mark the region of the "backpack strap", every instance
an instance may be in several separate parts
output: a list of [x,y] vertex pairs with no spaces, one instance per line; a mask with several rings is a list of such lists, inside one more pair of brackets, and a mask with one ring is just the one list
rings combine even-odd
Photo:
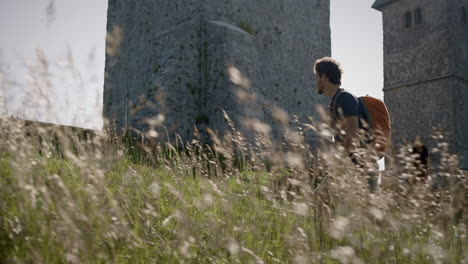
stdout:
[[333,97],[332,97],[330,105],[330,113],[334,121],[335,120],[337,119],[336,110],[335,112],[336,101],[338,97],[344,90],[345,89],[339,88]]

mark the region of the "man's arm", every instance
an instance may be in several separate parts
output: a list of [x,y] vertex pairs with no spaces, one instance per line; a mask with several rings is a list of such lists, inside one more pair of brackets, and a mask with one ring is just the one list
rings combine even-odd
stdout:
[[358,99],[351,94],[345,91],[338,95],[336,99],[336,104],[341,114],[338,115],[339,125],[346,133],[342,141],[341,141],[345,150],[345,155],[349,155],[353,149],[353,141],[357,136],[359,129],[359,122]]
[[352,116],[345,117],[343,120],[342,128],[345,130],[346,134],[343,142],[343,146],[345,150],[345,155],[348,156],[351,152],[353,149],[353,142],[356,137],[359,128],[358,117],[354,115],[350,115]]

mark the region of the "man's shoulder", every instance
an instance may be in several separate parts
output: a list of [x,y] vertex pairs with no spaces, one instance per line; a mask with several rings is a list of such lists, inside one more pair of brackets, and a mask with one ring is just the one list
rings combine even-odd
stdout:
[[345,94],[351,96],[356,97],[353,93],[346,89],[342,89],[341,93],[339,94]]
[[343,89],[337,97],[337,101],[342,101],[340,102],[347,101],[352,101],[357,102],[358,98],[350,92],[348,90],[344,89]]

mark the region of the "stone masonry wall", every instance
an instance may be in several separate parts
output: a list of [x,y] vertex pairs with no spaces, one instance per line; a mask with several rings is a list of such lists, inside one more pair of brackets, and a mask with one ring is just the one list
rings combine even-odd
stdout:
[[450,43],[451,47],[450,52],[450,71],[458,76],[468,80],[468,21],[463,21],[463,14],[462,9],[464,6],[466,15],[468,16],[468,0],[449,0],[450,5],[448,12],[449,12],[448,17],[450,25],[449,29],[450,31]]
[[[384,85],[385,101],[389,109],[393,126],[392,131],[394,144],[396,148],[405,140],[413,140],[417,136],[421,136],[425,144],[430,148],[435,147],[435,143],[431,138],[433,128],[440,125],[447,134],[446,139],[452,152],[460,156],[460,167],[468,169],[468,141],[466,137],[468,133],[468,109],[466,105],[468,98],[468,26],[462,20],[462,6],[468,4],[468,0],[400,0],[382,8],[384,29]],[[422,8],[423,14],[423,24],[405,28],[404,17],[406,11],[413,11],[417,8]]]
[[387,90],[385,94],[385,101],[389,110],[392,121],[392,133],[394,145],[399,145],[405,141],[412,141],[417,136],[421,136],[424,142],[430,147],[434,147],[434,143],[431,138],[433,127],[442,126],[445,131],[449,133],[447,139],[453,144],[455,141],[454,126],[456,117],[453,108],[453,96],[456,90],[453,86],[453,80],[449,79],[442,80],[403,87],[397,89]]
[[468,106],[468,81],[459,79],[453,79],[453,87],[455,88],[455,92],[454,96],[455,100],[454,104],[455,120],[456,152],[461,156],[460,163],[462,169],[468,170]]
[[463,21],[463,16],[462,7],[464,7],[468,17],[468,0],[450,0],[449,14],[451,42],[453,46],[450,60],[451,70],[458,78],[453,78],[453,86],[455,90],[454,98],[455,126],[455,136],[457,151],[460,155],[460,166],[468,171],[468,103],[468,21]]
[[[449,70],[449,28],[447,22],[447,1],[433,0],[401,0],[384,8],[383,12],[384,48],[384,87],[391,87],[410,82],[432,78],[447,74]],[[404,19],[405,12],[409,11],[413,12],[417,8],[423,8],[423,24],[405,28]]]
[[[238,127],[242,127],[243,117],[255,118],[268,124],[274,124],[271,114],[274,106],[279,106],[290,114],[302,117],[315,116],[314,104],[325,104],[325,99],[316,94],[312,66],[315,59],[331,55],[329,16],[330,0],[258,0],[254,1],[240,0],[174,0],[170,1],[138,0],[110,0],[108,12],[108,32],[119,26],[122,30],[123,39],[117,56],[107,56],[104,98],[104,116],[116,121],[118,128],[133,128],[143,132],[149,129],[145,119],[155,117],[161,113],[166,116],[165,124],[171,134],[177,133],[187,140],[192,136],[194,124],[200,127],[208,126],[222,133],[227,127],[221,111],[226,110]],[[253,101],[242,100],[236,95],[240,88],[230,81],[226,69],[230,65],[234,66],[250,79],[251,85],[247,92],[257,99]]]
[[201,70],[200,59],[202,55],[200,46],[201,40],[201,34],[200,30],[202,11],[201,3],[197,0],[178,0],[164,1],[142,0],[110,0],[108,10],[108,32],[112,32],[115,27],[120,27],[122,32],[122,42],[117,56],[106,56],[106,78],[104,88],[104,117],[115,120],[119,129],[126,129],[135,128],[142,131],[147,131],[146,118],[155,118],[159,113],[167,116],[165,124],[170,131],[176,131],[183,136],[192,132],[192,124],[198,114],[200,106],[199,98],[201,87]]
[[399,146],[405,142],[412,141],[419,136],[428,148],[436,148],[436,143],[432,138],[433,133],[433,128],[440,127],[446,135],[444,139],[449,144],[451,153],[459,154],[460,168],[468,169],[468,140],[466,135],[468,135],[468,104],[466,104],[468,96],[468,82],[452,77],[446,79],[425,83],[403,87],[386,91],[385,96],[385,101],[389,110],[392,121],[392,138],[394,146]]

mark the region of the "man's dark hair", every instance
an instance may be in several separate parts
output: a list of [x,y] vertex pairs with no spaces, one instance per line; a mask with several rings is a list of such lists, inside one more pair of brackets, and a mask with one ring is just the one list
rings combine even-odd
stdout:
[[318,76],[322,76],[324,73],[325,74],[331,83],[337,85],[341,85],[341,76],[343,72],[339,62],[329,57],[324,57],[315,61],[314,68],[313,66],[314,73],[320,75]]

